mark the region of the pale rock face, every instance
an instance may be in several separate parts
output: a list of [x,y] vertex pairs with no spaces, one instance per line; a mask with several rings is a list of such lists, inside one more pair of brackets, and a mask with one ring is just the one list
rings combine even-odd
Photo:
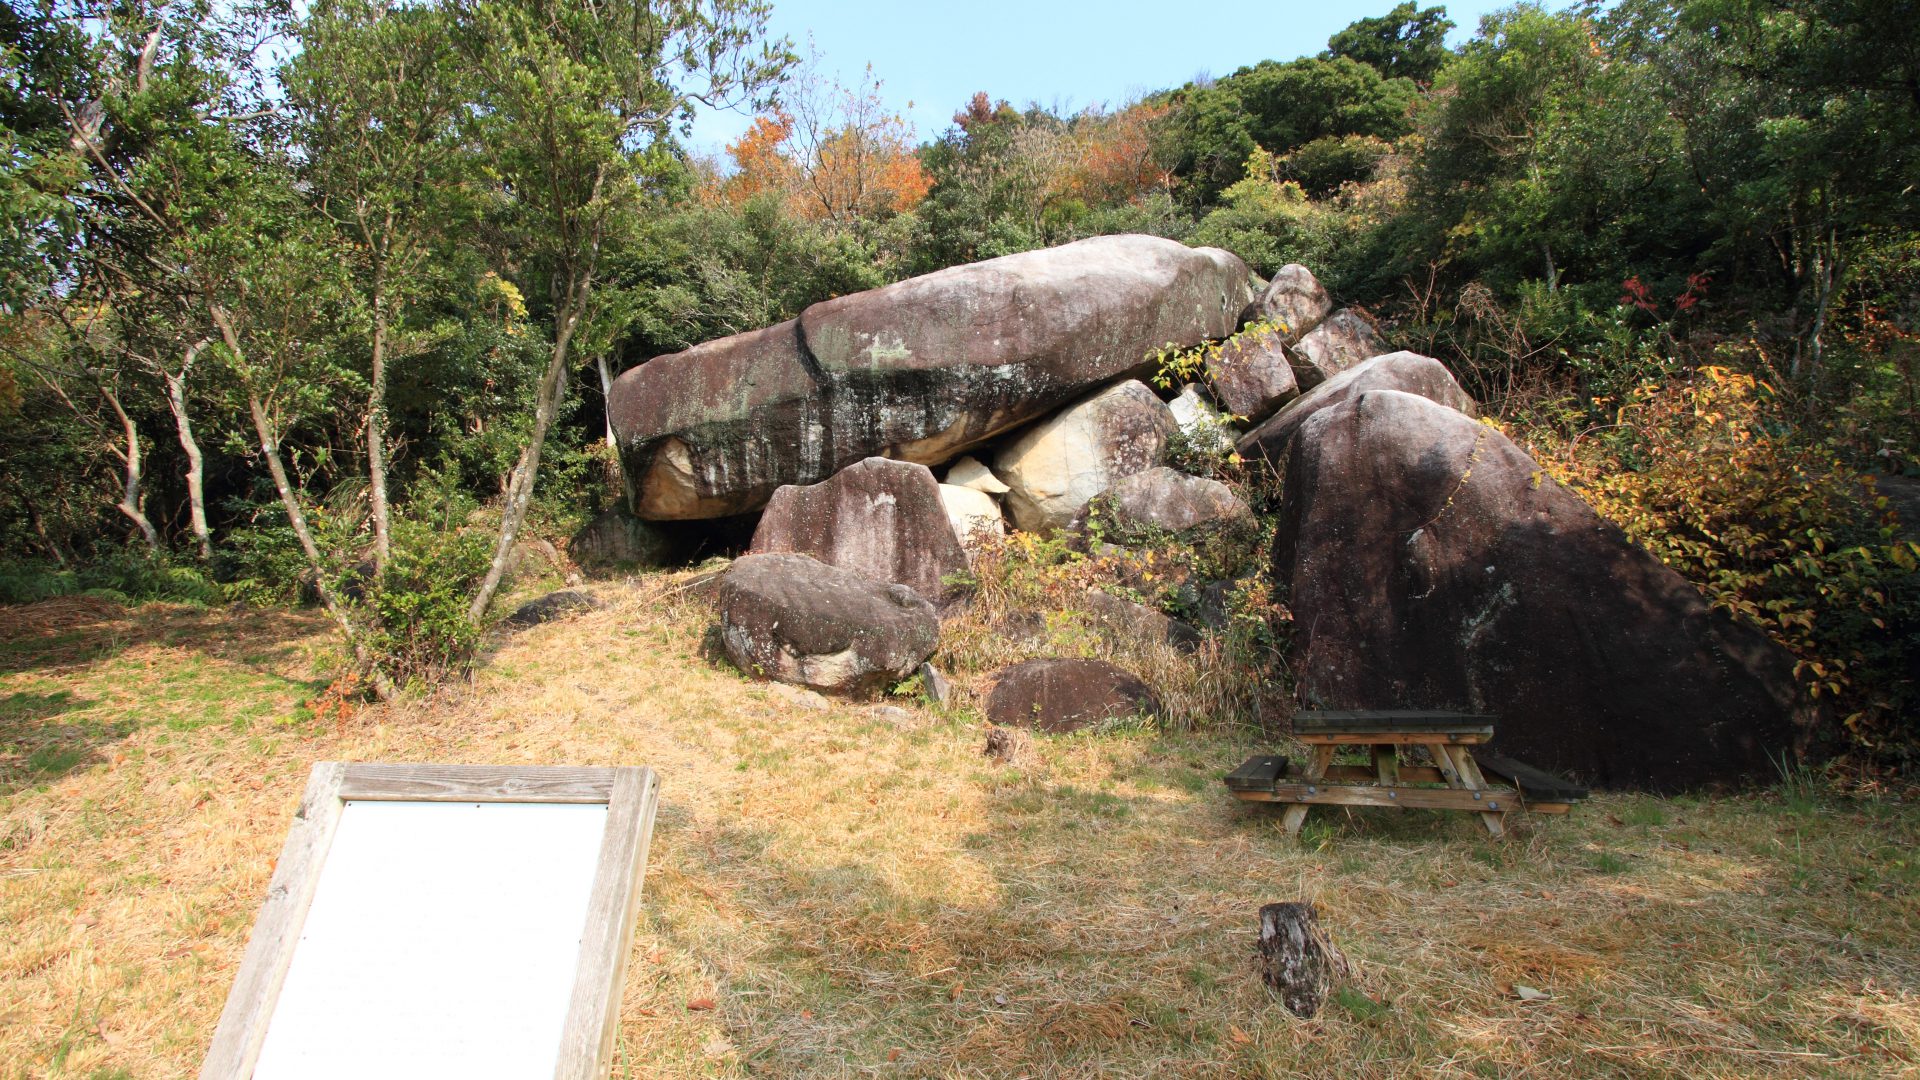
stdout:
[[1289,440],[1312,415],[1373,390],[1394,390],[1415,394],[1473,417],[1477,412],[1477,405],[1439,361],[1407,350],[1374,357],[1338,374],[1301,396],[1242,438],[1237,451],[1245,458],[1261,457],[1274,462],[1281,461]]
[[1004,494],[1009,491],[1008,486],[993,474],[989,468],[975,457],[968,455],[958,459],[949,467],[944,484],[970,489],[988,494]]
[[998,503],[991,495],[975,489],[947,484],[941,484],[940,495],[953,529],[964,547],[970,551],[974,550],[983,538],[1004,536],[1005,532],[1003,515]]
[[1164,461],[1169,439],[1178,428],[1170,410],[1143,384],[1132,379],[1102,391],[1066,409],[1027,432],[995,456],[995,471],[1010,487],[1007,506],[1016,527],[1028,531],[1043,532],[1068,526],[1081,508],[1120,479],[1153,467]]
[[1180,431],[1192,445],[1209,450],[1225,450],[1234,444],[1234,430],[1225,417],[1206,398],[1198,385],[1190,383],[1184,386],[1181,393],[1167,405]]
[[1232,254],[1148,236],[1100,237],[949,269],[814,305],[788,323],[714,341],[640,364],[617,379],[608,403],[635,514],[648,519],[709,518],[757,510],[781,485],[815,483],[864,457],[883,456],[932,466],[1026,424],[1101,385],[1152,369],[1153,357],[1168,346],[1185,348],[1230,335],[1252,297],[1247,267]]

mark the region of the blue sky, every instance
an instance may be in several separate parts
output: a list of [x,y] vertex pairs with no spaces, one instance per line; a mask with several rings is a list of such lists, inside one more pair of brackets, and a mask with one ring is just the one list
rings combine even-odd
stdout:
[[[771,31],[790,37],[804,54],[810,32],[827,71],[852,84],[869,61],[883,83],[882,95],[914,124],[918,139],[932,138],[947,127],[951,116],[979,89],[1022,106],[1030,102],[1076,110],[1094,104],[1118,105],[1144,93],[1181,84],[1204,72],[1218,77],[1263,59],[1289,59],[1322,51],[1329,36],[1358,18],[1377,16],[1393,7],[1393,0],[1290,1],[1241,7],[1148,0],[973,0],[963,5],[917,4],[868,0],[774,0]],[[714,154],[746,128],[749,118],[736,112],[705,113],[697,120],[691,142],[697,152]],[[1462,0],[1444,5],[1458,25],[1449,42],[1468,37],[1483,14],[1510,5],[1489,0]]]

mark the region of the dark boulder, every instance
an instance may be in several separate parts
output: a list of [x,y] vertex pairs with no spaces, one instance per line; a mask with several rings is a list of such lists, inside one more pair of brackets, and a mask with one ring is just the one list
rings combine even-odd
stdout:
[[1216,399],[1228,413],[1248,423],[1258,423],[1299,395],[1299,387],[1283,334],[1277,330],[1248,330],[1239,334],[1207,354],[1206,371]]
[[1004,726],[1027,727],[1053,733],[1073,731],[1099,722],[1161,713],[1162,705],[1147,684],[1119,667],[1102,661],[1077,659],[1039,659],[1013,665],[999,674],[986,708],[989,721]]
[[857,696],[879,692],[913,675],[937,644],[938,620],[932,604],[904,585],[881,583],[800,554],[757,554],[737,558],[720,579],[718,591],[722,644],[728,658],[746,673],[829,692]]
[[623,507],[616,507],[598,515],[571,538],[568,545],[568,554],[574,562],[584,568],[656,567],[670,565],[682,556],[686,547],[681,537],[660,526],[635,517]]
[[1100,237],[949,269],[813,305],[794,321],[656,358],[621,375],[608,402],[635,513],[649,519],[718,517],[757,509],[781,485],[814,483],[867,456],[883,456],[932,465],[1041,416],[1107,382],[1150,370],[1159,351],[1226,337],[1251,299],[1247,268],[1236,256],[1144,235]]
[[1352,310],[1343,308],[1327,318],[1292,346],[1290,352],[1299,384],[1304,389],[1310,389],[1365,360],[1385,351],[1378,334],[1370,322]]
[[1086,592],[1086,606],[1094,622],[1112,636],[1152,645],[1169,645],[1188,653],[1197,647],[1201,639],[1200,632],[1190,624],[1174,619],[1155,609],[1111,594],[1098,588],[1089,588]]
[[752,553],[800,553],[880,582],[903,584],[927,598],[944,603],[953,588],[945,580],[967,571],[967,556],[950,519],[937,482],[925,465],[869,457],[814,485],[783,487],[776,491],[762,515],[752,543]]
[[559,619],[577,613],[598,610],[606,606],[590,594],[576,590],[558,590],[523,603],[504,619],[504,624],[518,628],[528,627]]
[[1302,426],[1290,460],[1274,556],[1274,579],[1288,590],[1296,631],[1293,659],[1304,701],[1327,708],[1463,708],[1499,716],[1494,748],[1505,755],[1607,786],[1671,790],[1766,779],[1795,741],[1803,711],[1790,656],[1758,631],[1709,608],[1700,593],[1551,478],[1501,433],[1421,396],[1378,389],[1317,413]]
[[1259,457],[1277,463],[1294,433],[1310,416],[1371,390],[1391,389],[1416,394],[1474,417],[1478,407],[1441,362],[1406,350],[1372,358],[1323,382],[1246,435],[1238,442],[1237,451],[1244,459]]

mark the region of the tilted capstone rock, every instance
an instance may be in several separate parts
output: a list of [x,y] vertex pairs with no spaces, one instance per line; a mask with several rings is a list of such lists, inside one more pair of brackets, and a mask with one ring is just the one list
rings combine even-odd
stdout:
[[1120,479],[1162,463],[1177,425],[1169,409],[1145,384],[1130,380],[1109,388],[1075,404],[1023,434],[995,455],[995,472],[1009,487],[1006,505],[1014,524],[1022,530],[1040,532],[1066,527],[1085,504]]
[[1416,353],[1402,350],[1369,359],[1332,377],[1298,399],[1240,439],[1237,452],[1247,460],[1258,457],[1278,463],[1295,433],[1306,420],[1323,409],[1338,405],[1371,390],[1395,390],[1416,394],[1472,417],[1477,414],[1477,403],[1460,386],[1442,362]]
[[904,584],[934,602],[944,602],[953,587],[946,580],[968,568],[965,552],[950,520],[940,487],[926,466],[876,457],[857,462],[816,485],[782,487],[775,492],[761,516],[750,547],[753,553],[800,553],[880,582]]
[[937,646],[938,620],[933,604],[905,585],[885,584],[799,554],[759,554],[740,557],[721,575],[717,589],[723,650],[743,672],[826,692],[858,696],[879,692],[910,677]]
[[1376,389],[1312,415],[1294,440],[1274,549],[1273,580],[1286,589],[1295,631],[1292,662],[1303,700],[1322,708],[1468,709],[1497,716],[1493,749],[1527,763],[1607,786],[1667,790],[1770,779],[1809,718],[1793,676],[1793,658],[1760,631],[1711,608],[1695,588],[1596,514],[1499,432],[1422,396]]
[[1309,389],[1362,362],[1385,351],[1378,334],[1367,320],[1352,310],[1343,308],[1330,316],[1289,348],[1298,384],[1304,389]]
[[1248,270],[1235,255],[1154,237],[1122,234],[957,267],[813,305],[792,321],[653,359],[621,375],[608,404],[634,512],[648,519],[719,517],[758,509],[780,485],[813,483],[864,457],[884,456],[932,466],[1045,414],[1103,384],[1151,370],[1162,349],[1188,347],[1230,335],[1251,298]]

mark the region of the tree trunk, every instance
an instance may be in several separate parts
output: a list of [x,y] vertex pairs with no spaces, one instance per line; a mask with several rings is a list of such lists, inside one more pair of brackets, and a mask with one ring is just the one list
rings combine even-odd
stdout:
[[384,267],[376,262],[373,272],[372,285],[373,334],[367,426],[367,445],[370,495],[370,512],[374,534],[375,579],[383,578],[390,556],[390,533],[384,431],[387,415],[385,401],[387,378],[385,360],[387,317],[384,300]]
[[603,402],[605,414],[605,440],[609,450],[617,450],[617,442],[611,419],[611,392],[613,384],[613,378],[608,357],[603,353],[595,357],[595,361],[603,393]]
[[167,401],[175,421],[178,440],[188,461],[185,477],[190,510],[190,519],[199,557],[204,563],[212,560],[211,538],[205,510],[203,453],[194,435],[187,403],[187,384],[191,370],[200,352],[208,344],[204,339],[189,347],[179,374],[162,373],[167,390]]
[[1315,1016],[1336,982],[1349,974],[1348,963],[1320,928],[1312,903],[1289,902],[1264,905],[1260,910],[1259,946],[1264,981],[1280,994],[1283,1006],[1303,1019]]
[[138,430],[111,388],[102,385],[100,392],[122,425],[124,446],[120,453],[124,463],[123,478],[124,482],[122,499],[115,505],[140,531],[151,552],[158,554],[162,545],[156,529],[144,513],[142,487],[142,461]]
[[[247,403],[256,436],[281,502],[315,579],[315,587],[324,607],[335,622],[359,669],[382,700],[391,699],[395,687],[365,646],[334,589],[327,579],[324,560],[310,529],[279,450],[277,434],[258,393],[250,385],[247,389]],[[232,321],[221,307],[209,305],[210,315],[236,363],[244,363],[244,353]]]
[[494,554],[487,573],[470,606],[469,617],[477,625],[488,610],[508,567],[512,550],[532,496],[544,441],[565,392],[570,344],[588,288],[586,281],[570,287],[565,294],[567,301],[559,312],[558,328],[549,366],[537,390],[534,430],[510,477],[503,508],[503,516]]

